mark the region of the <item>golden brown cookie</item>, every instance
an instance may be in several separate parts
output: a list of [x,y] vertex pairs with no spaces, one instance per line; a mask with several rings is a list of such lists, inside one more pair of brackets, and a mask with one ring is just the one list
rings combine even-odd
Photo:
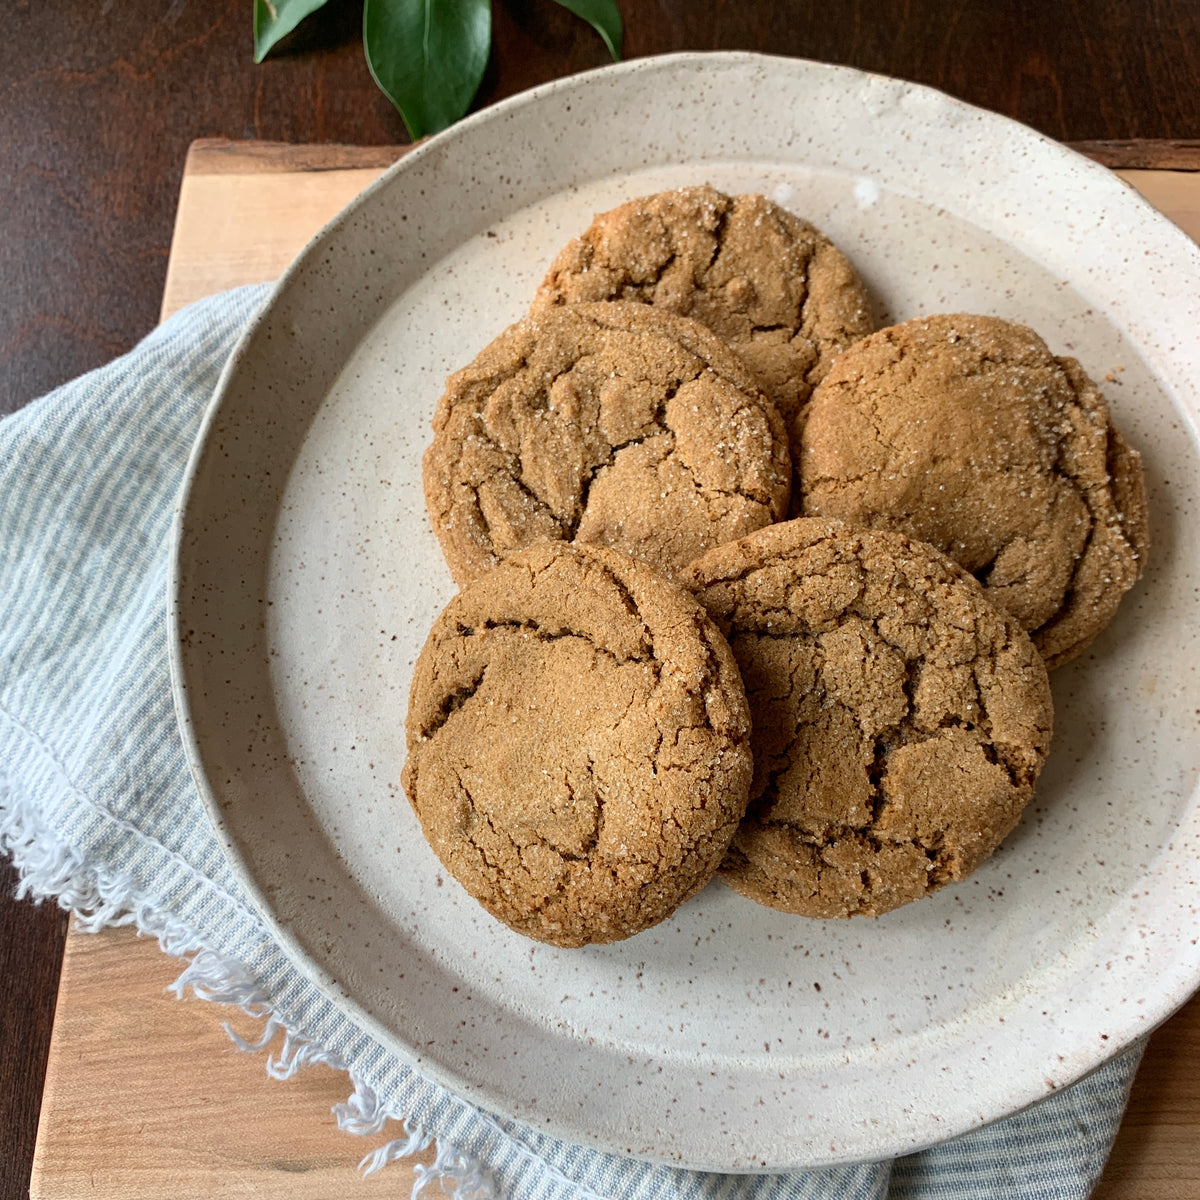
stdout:
[[995,850],[1030,799],[1051,740],[1052,706],[1045,665],[1019,623],[988,603],[979,584],[938,550],[897,533],[852,529],[836,521],[800,519],[770,527],[708,554],[691,568],[691,586],[728,638],[742,673],[751,710],[754,769],[750,806],[721,869],[721,877],[742,894],[773,907],[814,917],[878,915],[969,874]]
[[815,227],[754,193],[730,197],[706,185],[663,192],[631,201],[596,217],[591,226],[557,255],[537,293],[533,308],[579,301],[628,300],[651,304],[701,321],[732,346],[753,371],[786,420],[792,418],[840,351],[875,328],[865,288],[846,257]]
[[434,440],[424,458],[424,485],[429,514],[454,578],[462,584],[494,566],[505,553],[544,540],[609,545],[672,575],[709,548],[781,518],[787,510],[791,472],[784,423],[745,367],[712,333],[694,321],[636,304],[594,304],[553,308],[517,323],[495,340],[468,367],[451,376],[434,416]]
[[428,839],[446,868],[489,912],[523,934],[564,947],[618,940],[661,921],[712,877],[745,810],[751,771],[748,710],[738,671],[726,642],[694,598],[644,565],[608,549],[545,543],[516,554],[455,596],[434,625],[416,666],[407,720],[408,753],[402,783]]
[[1149,538],[1141,459],[1113,425],[1103,397],[1074,359],[1055,357],[1032,329],[991,317],[945,314],[916,320],[880,331],[846,351],[823,381],[793,432],[803,514],[841,518],[853,524],[895,528],[943,549],[981,580],[992,599],[1023,623],[1051,669],[1072,659],[1105,627],[1144,568]]

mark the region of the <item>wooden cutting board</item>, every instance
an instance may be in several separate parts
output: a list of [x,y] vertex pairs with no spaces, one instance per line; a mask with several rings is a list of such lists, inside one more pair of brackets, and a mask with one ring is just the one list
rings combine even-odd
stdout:
[[[68,934],[30,1188],[31,1200],[175,1200],[180,1196],[323,1200],[341,1190],[356,1197],[407,1196],[415,1180],[414,1165],[432,1162],[432,1149],[362,1181],[355,1167],[364,1154],[403,1131],[394,1123],[372,1139],[339,1133],[329,1109],[349,1093],[345,1076],[317,1066],[281,1083],[266,1076],[264,1055],[238,1052],[221,1027],[224,1020],[252,1041],[259,1024],[237,1011],[167,993],[183,964],[162,954],[155,943],[121,928],[96,935]],[[315,232],[401,153],[402,148],[306,147],[203,141],[192,146],[184,174],[162,308],[164,318],[194,299],[233,285],[274,279]],[[1154,1034],[1096,1200],[1189,1200],[1200,1195],[1200,996]],[[1200,155],[1168,143],[1090,144],[1086,151],[1114,166],[1163,162],[1175,169],[1139,169],[1120,172],[1190,234],[1200,240]]]

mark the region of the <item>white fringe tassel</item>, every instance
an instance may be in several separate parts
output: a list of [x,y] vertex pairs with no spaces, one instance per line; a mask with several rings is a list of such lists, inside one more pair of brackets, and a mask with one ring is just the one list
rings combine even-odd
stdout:
[[[429,1167],[419,1164],[414,1167],[415,1181],[412,1197],[417,1200],[426,1188],[437,1182],[443,1192],[461,1200],[493,1200],[492,1182],[476,1161],[445,1141],[439,1141],[434,1163]],[[348,1101],[333,1108],[339,1129],[358,1135],[377,1134],[391,1116],[374,1090],[351,1074],[356,1089]],[[404,1119],[402,1125],[406,1136],[391,1140],[364,1157],[358,1165],[365,1175],[370,1175],[395,1160],[422,1152],[433,1142],[433,1135]],[[448,1194],[443,1179],[453,1185]]]
[[[34,805],[16,791],[0,771],[0,848],[9,851],[19,875],[16,899],[51,900],[75,914],[77,930],[93,933],[109,927],[134,924],[140,935],[154,936],[166,954],[191,959],[170,990],[181,999],[189,989],[196,998],[232,1005],[264,1023],[258,1039],[250,1041],[237,1034],[226,1021],[222,1026],[240,1050],[262,1052],[283,1032],[282,1046],[267,1057],[266,1071],[274,1079],[287,1080],[301,1068],[319,1063],[348,1073],[354,1090],[346,1102],[333,1107],[339,1129],[357,1136],[378,1134],[389,1120],[400,1121],[405,1136],[392,1139],[365,1156],[358,1165],[365,1177],[396,1160],[425,1151],[435,1137],[388,1108],[370,1087],[354,1076],[343,1059],[281,1021],[243,964],[204,946],[191,930],[138,893],[131,878],[86,861],[73,847],[57,838],[43,822]],[[433,1165],[415,1164],[412,1200],[417,1200],[437,1183],[439,1192],[456,1200],[494,1200],[493,1184],[478,1162],[447,1141],[439,1140]]]

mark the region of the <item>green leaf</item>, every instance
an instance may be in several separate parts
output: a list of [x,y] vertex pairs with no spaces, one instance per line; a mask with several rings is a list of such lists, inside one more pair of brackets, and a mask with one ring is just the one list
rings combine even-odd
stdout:
[[487,63],[491,37],[491,0],[366,0],[364,7],[364,44],[368,65],[375,80],[399,111],[413,139],[447,128],[465,114],[479,86]]
[[278,41],[293,30],[303,19],[324,5],[328,0],[254,0],[254,19],[255,63],[261,63],[267,54]]
[[615,0],[555,0],[561,5],[591,24],[603,39],[614,61],[619,61],[623,31],[622,20]]

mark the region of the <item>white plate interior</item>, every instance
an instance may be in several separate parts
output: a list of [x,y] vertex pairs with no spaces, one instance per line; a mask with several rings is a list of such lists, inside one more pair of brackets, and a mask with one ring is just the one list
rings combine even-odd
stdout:
[[[805,63],[729,55],[673,57],[579,78],[485,114],[414,155],[320,238],[292,271],[232,365],[193,468],[178,547],[175,652],[181,712],[199,781],[241,876],[302,967],[389,1045],[462,1094],[544,1129],[623,1153],[723,1170],[813,1165],[896,1154],[991,1120],[1077,1078],[1171,1012],[1200,980],[1196,592],[1200,531],[1194,396],[1199,312],[1197,250],[1111,176],[1016,125],[908,85]],[[419,463],[443,380],[525,310],[553,252],[598,212],[634,195],[696,182],[765,194],[818,224],[849,254],[873,291],[882,324],[930,312],[973,311],[1024,321],[1102,381],[1118,423],[1145,456],[1153,518],[1151,569],[1089,654],[1053,675],[1057,738],[1035,802],[998,854],[966,882],[876,921],[812,922],[763,909],[714,884],[659,927],[616,945],[565,952],[527,941],[491,919],[439,868],[399,788],[408,680],[428,628],[454,590],[424,512]],[[623,110],[646,114],[638,129],[612,134]]]

